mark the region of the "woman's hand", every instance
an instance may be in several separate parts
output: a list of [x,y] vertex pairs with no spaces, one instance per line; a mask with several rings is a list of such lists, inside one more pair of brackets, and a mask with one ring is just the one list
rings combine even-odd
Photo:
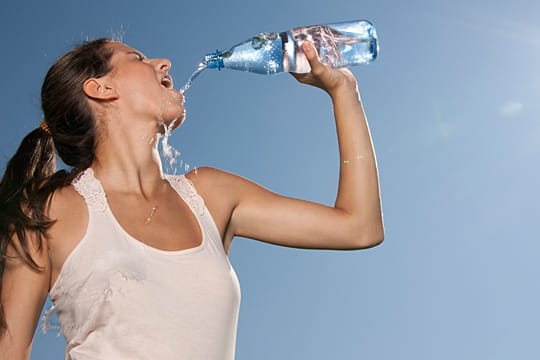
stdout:
[[327,92],[330,96],[334,96],[339,91],[343,89],[357,91],[357,83],[355,78],[351,71],[345,68],[340,68],[338,69],[329,67],[321,63],[315,47],[310,41],[304,41],[302,44],[302,49],[311,67],[311,72],[303,74],[291,73],[299,82],[320,88]]

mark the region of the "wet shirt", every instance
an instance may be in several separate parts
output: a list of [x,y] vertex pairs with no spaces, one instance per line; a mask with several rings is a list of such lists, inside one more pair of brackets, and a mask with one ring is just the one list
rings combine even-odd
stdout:
[[240,292],[238,280],[225,252],[216,225],[204,203],[189,180],[184,176],[167,176],[168,181],[193,212],[201,228],[202,242],[196,247],[178,251],[164,251],[148,246],[129,235],[115,219],[108,205],[105,192],[91,169],[87,169],[72,184],[85,199],[89,212],[88,228],[84,237],[68,257],[50,293],[67,345],[64,357],[69,360],[142,359],[234,360]]

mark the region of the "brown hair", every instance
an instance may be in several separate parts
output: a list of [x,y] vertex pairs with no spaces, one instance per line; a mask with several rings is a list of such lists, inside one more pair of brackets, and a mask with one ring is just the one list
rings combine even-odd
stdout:
[[[96,140],[95,121],[83,90],[83,82],[90,78],[102,77],[111,71],[110,60],[113,52],[107,45],[113,40],[102,38],[85,42],[63,55],[47,72],[41,90],[41,105],[45,119],[43,125],[30,132],[22,141],[14,156],[9,160],[0,183],[0,296],[2,291],[2,280],[8,248],[14,249],[19,257],[29,266],[36,271],[42,270],[30,255],[29,232],[35,234],[37,241],[36,248],[41,250],[47,229],[55,222],[46,216],[45,208],[53,192],[57,189],[67,185],[81,172],[90,166],[94,160]],[[0,302],[0,336],[6,331],[7,327],[3,306]],[[56,153],[70,169],[56,172]]]

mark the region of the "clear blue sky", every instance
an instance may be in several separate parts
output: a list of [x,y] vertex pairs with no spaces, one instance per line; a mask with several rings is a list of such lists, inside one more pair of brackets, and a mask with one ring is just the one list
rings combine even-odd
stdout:
[[[382,359],[448,360],[463,359],[539,359],[540,351],[537,343],[540,320],[539,227],[540,83],[540,4],[536,1],[465,0],[443,1],[276,0],[265,2],[239,0],[219,1],[35,0],[5,1],[0,12],[1,60],[1,108],[0,155],[2,168],[25,134],[40,122],[39,92],[44,73],[59,55],[86,38],[124,34],[124,41],[151,57],[170,57],[177,86],[182,86],[204,54],[236,43],[263,31],[284,30],[294,26],[363,18],[373,21],[380,37],[381,53],[376,63],[352,69],[358,78],[378,158],[387,237],[381,247],[357,252],[306,251],[275,247],[240,238],[233,243],[231,260],[239,276],[243,292],[237,346],[237,359]],[[332,204],[336,192],[338,160],[330,101],[321,91],[298,84],[287,73],[270,77],[239,72],[208,70],[199,77],[187,95],[188,119],[169,141],[181,154],[180,161],[193,167],[207,165],[238,173],[282,194]],[[36,336],[32,359],[61,359],[65,340],[51,332]]]

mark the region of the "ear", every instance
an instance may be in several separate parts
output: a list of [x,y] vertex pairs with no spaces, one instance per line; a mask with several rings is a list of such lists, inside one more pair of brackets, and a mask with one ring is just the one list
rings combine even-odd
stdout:
[[118,95],[112,86],[105,82],[103,78],[91,78],[86,80],[83,84],[83,90],[87,96],[93,99],[98,100],[116,100],[118,97]]

